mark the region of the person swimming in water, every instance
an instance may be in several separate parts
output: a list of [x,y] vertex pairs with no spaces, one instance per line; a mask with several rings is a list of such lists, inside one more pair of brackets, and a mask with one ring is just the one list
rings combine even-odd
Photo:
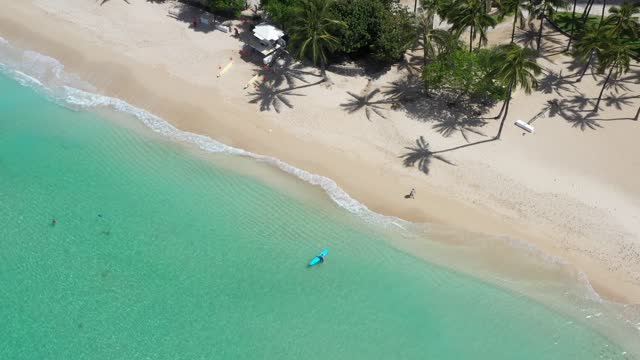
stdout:
[[57,222],[56,218],[53,218],[51,222],[51,226],[55,226],[57,223]]
[[324,256],[322,255],[318,255],[319,261],[321,263],[325,262],[324,261]]

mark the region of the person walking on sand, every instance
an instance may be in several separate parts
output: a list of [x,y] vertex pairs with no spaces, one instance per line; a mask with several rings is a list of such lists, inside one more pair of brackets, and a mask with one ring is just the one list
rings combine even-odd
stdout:
[[412,188],[410,192],[406,197],[406,198],[415,199],[415,195],[416,191],[415,188]]

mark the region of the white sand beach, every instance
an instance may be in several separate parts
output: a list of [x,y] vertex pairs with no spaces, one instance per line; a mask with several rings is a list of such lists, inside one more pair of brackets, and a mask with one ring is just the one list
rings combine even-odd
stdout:
[[[331,85],[319,83],[319,71],[310,67],[302,69],[293,91],[275,92],[267,85],[244,88],[260,67],[239,55],[242,43],[231,34],[204,27],[190,28],[192,15],[174,1],[156,3],[143,0],[110,0],[101,6],[98,0],[0,0],[0,36],[26,49],[32,49],[60,60],[67,70],[90,82],[103,94],[119,98],[162,117],[183,130],[205,134],[224,143],[261,154],[274,156],[302,169],[332,178],[352,196],[374,211],[412,221],[440,224],[475,232],[503,236],[529,242],[542,251],[565,260],[584,273],[602,297],[625,303],[640,304],[640,121],[633,120],[640,103],[640,67],[633,63],[633,72],[606,91],[599,114],[588,113],[598,95],[603,77],[588,73],[580,83],[574,83],[579,68],[570,68],[571,58],[560,53],[568,40],[547,25],[540,64],[547,70],[540,80],[540,90],[530,95],[516,92],[501,140],[489,141],[440,153],[454,165],[433,159],[427,175],[412,167],[404,167],[401,157],[422,135],[435,152],[490,139],[497,133],[498,121],[488,119],[476,124],[459,123],[441,107],[421,98],[392,110],[390,102],[380,102],[368,118],[364,108],[348,113],[349,106],[340,106],[379,89],[371,101],[383,100],[392,83],[406,79],[409,71],[395,67],[375,77],[342,75],[329,70]],[[490,33],[491,44],[509,40],[511,26],[503,23]],[[519,119],[534,125],[536,134],[526,134],[512,124]],[[403,198],[411,188],[416,188],[415,200]],[[170,9],[178,10],[178,16],[170,15]],[[218,78],[219,71],[227,66],[226,72]],[[549,108],[549,101],[556,101],[557,106]],[[500,103],[487,117],[499,111]]]

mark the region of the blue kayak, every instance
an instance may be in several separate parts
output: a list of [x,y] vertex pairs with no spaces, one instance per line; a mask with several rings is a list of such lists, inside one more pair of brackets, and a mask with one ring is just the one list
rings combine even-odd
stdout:
[[309,266],[313,266],[321,262],[323,262],[324,258],[327,254],[328,256],[329,250],[327,249],[323,249],[322,252],[315,257],[309,262]]

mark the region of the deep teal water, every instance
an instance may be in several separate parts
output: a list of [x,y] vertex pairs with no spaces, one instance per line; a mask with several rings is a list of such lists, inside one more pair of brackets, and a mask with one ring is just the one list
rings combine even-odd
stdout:
[[[94,113],[71,111],[6,77],[0,75],[0,359],[413,359],[628,359],[623,350],[590,328],[535,302],[470,277],[419,260],[391,247],[381,234],[332,204],[318,205],[227,168],[178,146],[107,120]],[[332,249],[326,263],[309,270],[304,264],[324,246]]]

